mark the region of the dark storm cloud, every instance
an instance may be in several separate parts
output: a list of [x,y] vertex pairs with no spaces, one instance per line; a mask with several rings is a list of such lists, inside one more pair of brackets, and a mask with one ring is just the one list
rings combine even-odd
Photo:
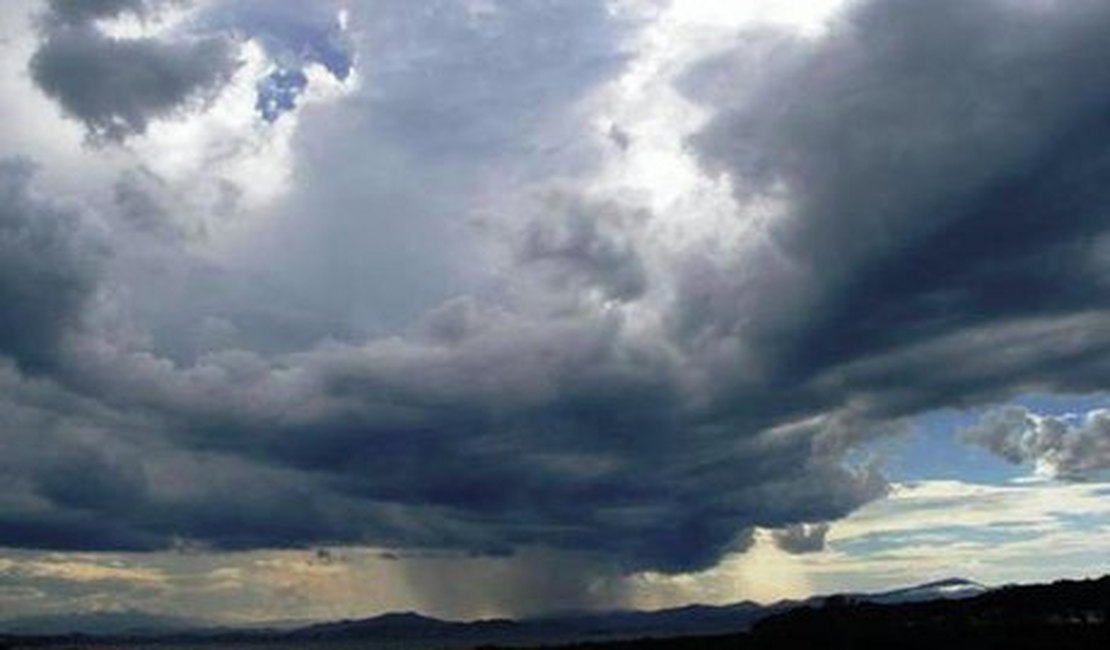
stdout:
[[221,36],[174,40],[151,38],[119,39],[106,36],[91,23],[96,18],[113,17],[127,11],[144,12],[148,3],[117,1],[91,3],[53,2],[43,20],[43,42],[30,61],[31,76],[41,89],[60,104],[67,114],[81,121],[93,137],[120,140],[130,135],[143,133],[152,119],[170,116],[184,109],[189,101],[199,101],[223,85],[237,66],[232,42]]
[[0,364],[0,469],[6,489],[0,497],[0,544],[10,547],[60,550],[133,551],[169,550],[185,545],[230,549],[307,546],[313,539],[323,543],[351,542],[372,538],[398,544],[419,532],[404,536],[409,527],[401,513],[338,495],[309,474],[259,465],[242,458],[177,449],[161,435],[166,426],[149,413],[114,410],[75,394],[48,380],[26,381],[11,364]]
[[1022,407],[1013,406],[998,409],[987,413],[980,422],[964,431],[961,435],[965,441],[982,447],[1011,463],[1035,465],[1059,478],[1070,479],[1081,479],[1110,468],[1110,412],[1103,410],[1092,411],[1081,418],[1071,418],[1055,416],[1039,416]]
[[[522,215],[499,303],[467,296],[448,301],[404,334],[356,343],[325,340],[297,354],[208,349],[179,364],[136,341],[81,327],[66,341],[66,364],[50,376],[62,387],[47,412],[84,397],[105,413],[53,424],[56,453],[35,455],[21,425],[5,424],[0,441],[23,454],[4,468],[21,488],[2,495],[0,545],[164,549],[183,542],[226,548],[306,546],[347,542],[498,554],[534,546],[588,554],[610,570],[695,571],[752,544],[754,527],[776,528],[779,545],[796,552],[820,548],[823,526],[886,492],[877,466],[844,461],[852,446],[900,427],[900,418],[934,407],[980,403],[1028,389],[1089,391],[1104,387],[1110,342],[1106,312],[1110,87],[1096,82],[1110,56],[1110,10],[1092,1],[1049,7],[997,2],[883,0],[859,5],[824,36],[807,40],[764,34],[746,36],[729,55],[704,63],[689,75],[685,89],[715,115],[691,142],[707,167],[729,176],[741,204],[753,198],[779,198],[788,210],[733,252],[725,241],[652,255],[644,224],[654,216],[587,199],[551,203],[541,216]],[[602,3],[508,3],[464,29],[457,4],[389,5],[367,30],[382,43],[447,40],[454,48],[385,50],[367,80],[369,115],[357,138],[341,131],[337,151],[405,141],[396,158],[406,171],[432,151],[436,174],[528,149],[533,103],[573,89],[577,97],[621,60],[604,42]],[[37,279],[36,268],[67,269],[83,258],[53,244],[31,258],[22,245],[4,252],[3,292],[11,278]],[[61,327],[1,329],[0,350],[24,365],[28,349],[54,349]],[[396,190],[407,181],[385,164],[358,166],[357,185]],[[88,287],[39,318],[16,312],[30,324],[75,322]],[[157,211],[126,186],[115,198],[134,224]],[[546,35],[564,11],[582,48]],[[22,211],[5,208],[3,223],[30,224]],[[99,538],[86,532],[97,515],[104,521]],[[37,384],[17,375],[10,380],[24,392]],[[80,266],[60,277],[95,278]],[[22,205],[25,181],[8,191]],[[101,125],[118,123],[113,104]],[[138,124],[154,105],[140,102]]]
[[[526,321],[518,314],[479,310],[448,337],[419,342],[385,340],[358,347],[336,344],[276,361],[236,351],[207,355],[193,368],[180,370],[142,350],[111,350],[104,340],[80,338],[72,344],[64,382],[100,399],[117,422],[92,425],[91,415],[74,416],[55,443],[29,447],[12,425],[5,434],[13,448],[44,450],[10,460],[27,478],[27,501],[49,504],[29,513],[9,508],[3,543],[19,546],[110,548],[171,548],[182,539],[217,548],[304,547],[322,543],[368,543],[399,548],[457,549],[498,556],[528,545],[588,553],[612,571],[644,570],[684,571],[709,567],[724,553],[748,547],[754,524],[776,527],[802,520],[835,519],[884,491],[884,482],[872,469],[845,469],[836,452],[813,453],[814,441],[837,428],[834,422],[814,422],[744,438],[732,430],[699,425],[681,413],[680,390],[663,352],[647,342],[628,342],[614,318],[571,316]],[[77,535],[90,512],[107,517],[103,536],[94,538]]]
[[[1105,234],[1110,221],[1106,181],[1110,173],[1110,90],[1095,81],[1110,55],[1110,10],[1101,2],[1079,2],[1061,6],[994,1],[922,3],[888,0],[857,5],[817,41],[765,34],[748,35],[733,53],[704,64],[686,79],[687,91],[720,112],[692,141],[708,168],[729,176],[741,201],[760,196],[784,197],[789,212],[768,227],[767,243],[717,286],[686,278],[681,320],[688,335],[738,328],[764,378],[784,387],[819,378],[835,400],[856,391],[894,414],[996,396],[1031,386],[1089,390],[1098,380],[1091,372],[1105,363],[1104,311],[1110,298],[1105,279]],[[1055,338],[1029,339],[997,358],[1001,343],[1018,329],[1052,328],[1052,321],[1074,325],[1079,348],[1062,357]],[[862,379],[856,369],[915,356],[915,364],[887,367],[876,382]],[[760,304],[745,314],[751,300],[726,300],[720,291],[754,290]],[[986,368],[1015,361],[1023,361],[1013,374],[983,377]]]
[[61,338],[79,319],[83,306],[96,285],[96,276],[106,251],[98,237],[85,227],[76,211],[36,194],[32,187],[33,166],[25,160],[0,160],[0,301],[5,313],[0,322],[0,352],[16,361],[26,370],[36,372],[47,370],[57,363],[57,349]]

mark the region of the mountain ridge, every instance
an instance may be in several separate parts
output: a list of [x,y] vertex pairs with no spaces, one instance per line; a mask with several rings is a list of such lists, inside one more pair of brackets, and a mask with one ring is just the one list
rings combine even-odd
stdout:
[[139,611],[81,613],[68,615],[48,615],[0,620],[0,634],[23,636],[68,635],[154,637],[183,635],[207,638],[225,636],[289,637],[303,639],[335,639],[366,638],[398,640],[424,638],[476,638],[532,640],[563,637],[577,639],[678,636],[696,634],[720,634],[743,631],[759,620],[797,607],[820,607],[834,598],[865,602],[892,603],[951,597],[967,597],[990,590],[977,582],[962,578],[945,579],[876,593],[848,593],[814,596],[800,600],[782,600],[764,605],[748,600],[717,605],[699,603],[649,610],[625,609],[571,611],[533,617],[462,620],[443,619],[411,611],[387,612],[376,616],[301,623],[296,625],[274,621],[240,625],[230,625]]

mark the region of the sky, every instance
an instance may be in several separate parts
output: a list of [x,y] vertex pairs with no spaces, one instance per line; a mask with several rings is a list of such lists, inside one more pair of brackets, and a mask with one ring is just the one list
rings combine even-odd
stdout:
[[136,610],[228,623],[356,617],[406,609],[454,619],[798,597],[839,591],[887,589],[956,575],[995,585],[1110,573],[1110,90],[1099,81],[1110,57],[1110,7],[1100,0],[420,0],[11,0],[0,18],[0,617]]

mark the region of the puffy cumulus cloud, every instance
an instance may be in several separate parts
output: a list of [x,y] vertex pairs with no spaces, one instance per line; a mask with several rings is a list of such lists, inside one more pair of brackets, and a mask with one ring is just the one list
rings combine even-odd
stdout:
[[[677,573],[703,569],[754,544],[757,528],[779,529],[780,547],[815,549],[828,531],[810,522],[834,521],[888,492],[876,463],[855,461],[847,452],[927,408],[983,402],[1027,389],[1088,391],[1099,388],[1107,363],[1106,294],[1094,243],[1105,231],[1108,89],[1085,82],[1102,68],[1110,12],[1094,1],[1055,6],[992,2],[868,1],[807,37],[754,33],[684,75],[683,89],[709,116],[686,149],[734,190],[708,225],[677,201],[651,201],[591,184],[590,174],[635,156],[645,140],[638,122],[623,147],[614,147],[586,116],[598,88],[626,83],[627,24],[613,17],[611,3],[585,1],[493,3],[477,13],[458,3],[381,3],[350,15],[351,47],[373,62],[356,94],[297,125],[298,184],[277,220],[249,242],[254,253],[333,302],[354,303],[365,288],[380,309],[391,295],[416,296],[424,316],[384,337],[313,334],[291,346],[270,317],[251,328],[243,310],[204,314],[213,344],[173,355],[153,336],[128,330],[128,288],[162,286],[114,265],[111,278],[82,269],[65,236],[46,248],[103,294],[92,308],[70,299],[38,321],[66,324],[34,344],[65,358],[40,379],[6,368],[3,474],[17,487],[2,496],[0,545],[63,548],[291,548],[337,543],[503,555],[535,547],[589,558],[572,565],[607,575],[645,571]],[[414,276],[456,252],[452,226],[484,208],[510,214],[484,232],[509,238],[506,260],[477,255],[464,261],[495,280],[469,291],[424,288]],[[132,231],[157,232],[173,201],[160,202],[156,183],[135,176],[119,183],[105,208]],[[32,277],[47,256],[21,257],[19,247],[5,254],[6,278]],[[0,350],[21,365],[27,327],[3,332]],[[559,599],[590,582],[570,578],[552,586]],[[539,207],[516,211],[539,188]],[[271,336],[286,345],[250,345]],[[30,444],[32,429],[51,444]]]
[[44,92],[55,99],[68,114],[82,122],[92,137],[120,140],[129,135],[143,133],[152,119],[173,115],[185,109],[187,102],[213,95],[230,77],[236,66],[235,47],[223,36],[172,40],[148,37],[120,39],[109,36],[95,26],[94,19],[115,17],[126,12],[145,12],[148,3],[110,1],[88,3],[53,2],[43,19],[44,41],[30,61],[31,76]]
[[1091,411],[1081,416],[1069,417],[1038,415],[1023,407],[1012,406],[988,412],[979,423],[966,429],[961,436],[965,441],[982,447],[1011,463],[1033,465],[1039,473],[1066,479],[1081,479],[1110,468],[1110,412],[1100,409]]

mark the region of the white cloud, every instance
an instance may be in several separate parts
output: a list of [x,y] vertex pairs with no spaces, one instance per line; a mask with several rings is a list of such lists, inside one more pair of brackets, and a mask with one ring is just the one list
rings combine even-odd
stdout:
[[1065,576],[1098,575],[1110,569],[1102,553],[1110,533],[1110,505],[1105,484],[1075,484],[1028,481],[1003,485],[982,485],[951,481],[931,481],[897,486],[889,498],[867,506],[831,527],[828,551],[799,559],[818,585],[890,586],[959,575],[991,584],[1052,579]]

